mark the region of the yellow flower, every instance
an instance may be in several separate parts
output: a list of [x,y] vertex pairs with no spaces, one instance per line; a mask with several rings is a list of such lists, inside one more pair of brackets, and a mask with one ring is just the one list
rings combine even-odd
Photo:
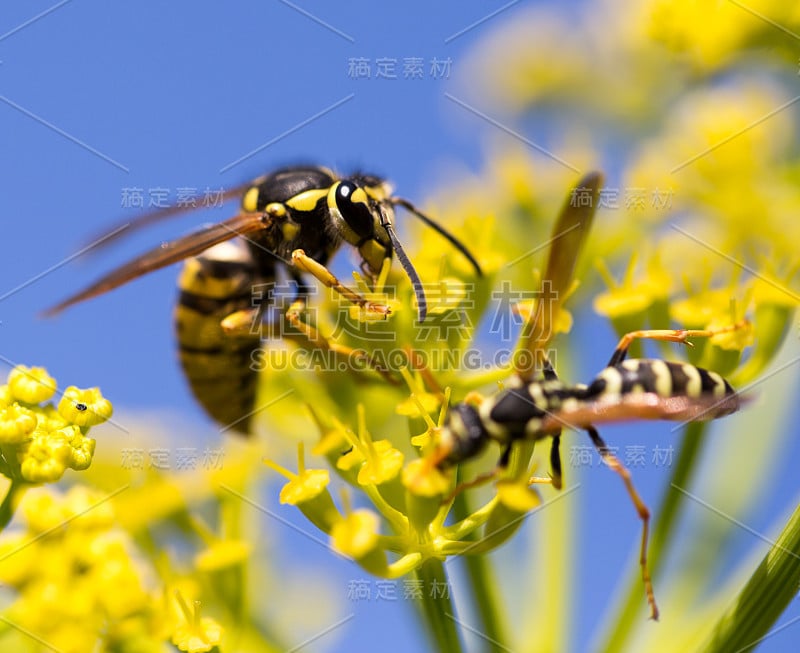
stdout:
[[102,396],[99,388],[80,389],[75,386],[70,386],[65,390],[58,407],[59,414],[70,423],[80,426],[91,426],[99,424],[110,418],[113,411],[111,403]]
[[339,458],[337,462],[337,468],[344,470],[348,470],[359,465],[358,478],[359,484],[363,485],[370,484],[379,485],[396,477],[402,467],[403,453],[393,447],[389,440],[380,440],[373,442],[365,443],[363,449],[356,448]]
[[248,542],[241,540],[222,540],[215,542],[209,547],[199,553],[195,557],[195,566],[199,569],[205,571],[213,571],[234,566],[241,564],[247,560],[252,550],[252,545]]
[[792,289],[789,283],[795,275],[795,270],[790,271],[783,280],[777,279],[771,266],[753,282],[753,302],[755,306],[755,315],[753,328],[754,350],[744,366],[737,372],[737,382],[744,383],[758,377],[774,358],[787,336],[800,301],[800,295]]
[[58,412],[57,408],[49,403],[41,409],[37,411],[38,422],[37,427],[49,431],[53,431],[68,426],[69,424]]
[[334,525],[331,534],[331,546],[338,552],[357,560],[366,557],[378,544],[378,530],[380,522],[378,516],[372,511],[365,509],[359,509],[349,514]]
[[211,650],[220,644],[223,632],[221,625],[213,619],[206,617],[202,617],[198,622],[190,624],[185,624],[177,627],[172,637],[172,641],[179,650],[191,653],[203,653]]
[[361,485],[380,485],[394,479],[400,472],[404,458],[402,452],[395,448],[389,440],[373,441],[365,425],[365,418],[363,405],[358,405],[359,432],[357,437],[345,428],[340,429],[352,446],[352,450],[340,457],[336,462],[337,468],[343,471],[349,471],[358,467],[357,481]]
[[175,596],[181,616],[181,622],[174,630],[171,638],[173,643],[179,650],[191,653],[206,653],[221,643],[223,632],[221,625],[214,619],[207,617],[200,617],[200,601],[194,601],[191,607],[180,592],[176,592]]
[[[118,530],[102,530],[91,536],[88,545],[83,541],[76,549],[74,557],[76,564],[88,570],[87,579],[94,587],[92,594],[102,610],[113,622],[117,623],[126,618],[149,609],[151,598],[144,588],[140,570],[136,566],[130,552],[131,544],[126,535]],[[86,534],[91,534],[91,529]]]
[[438,409],[441,404],[441,398],[436,394],[428,392],[415,392],[406,399],[397,404],[396,410],[397,414],[412,417],[417,417],[421,415],[430,413]]
[[392,446],[389,440],[381,440],[373,443],[368,457],[360,469],[358,475],[358,482],[362,485],[372,484],[379,485],[395,478],[399,474],[403,464],[404,456],[400,451]]
[[9,373],[8,382],[9,391],[13,398],[24,403],[35,404],[48,400],[52,397],[56,389],[56,381],[48,375],[46,370],[41,367],[35,367],[29,368],[23,365],[18,365]]
[[609,290],[596,296],[594,300],[594,311],[613,320],[642,316],[655,302],[665,300],[668,296],[672,285],[670,275],[659,266],[658,259],[651,259],[643,277],[634,279],[634,275],[637,267],[638,256],[634,253],[631,258],[621,283],[617,283],[602,260],[598,260],[597,266]]
[[333,524],[338,520],[340,516],[327,489],[330,479],[329,470],[319,469],[305,469],[304,446],[301,441],[298,445],[298,474],[294,473],[272,461],[265,459],[263,463],[289,480],[282,488],[279,497],[281,503],[297,506],[312,523],[325,532],[329,532]]
[[6,407],[0,408],[0,443],[5,444],[18,444],[27,440],[36,427],[37,423],[37,416],[32,410],[15,403]]
[[525,483],[513,480],[509,481],[501,481],[497,483],[497,495],[500,502],[510,510],[520,513],[525,513],[537,507],[541,504],[541,499],[538,494]]
[[310,501],[322,494],[327,486],[330,482],[330,476],[328,470],[320,469],[307,469],[296,475],[287,482],[280,491],[280,502],[283,504],[296,505]]
[[95,449],[95,440],[85,436],[77,426],[72,425],[53,431],[47,431],[43,429],[36,429],[30,438],[17,453],[17,458],[20,463],[21,474],[24,479],[33,483],[53,482],[59,480],[67,468],[83,470],[90,466]]
[[46,492],[27,493],[20,507],[29,528],[34,534],[44,533],[64,524],[71,516],[63,497]]
[[670,303],[670,316],[678,323],[690,329],[704,328],[713,321],[717,320],[726,323],[730,323],[730,303],[732,295],[730,289],[709,289],[694,293],[684,299]]
[[58,480],[67,468],[71,459],[72,454],[67,435],[60,432],[53,433],[36,430],[25,447],[18,451],[17,456],[21,465],[22,474],[26,481],[37,483]]
[[[662,42],[669,48],[686,56],[698,68],[714,70],[740,56],[747,43],[758,37],[759,33],[771,29],[766,20],[754,20],[754,10],[744,10],[734,2],[671,2],[667,0],[650,0],[649,5],[649,21],[642,23],[652,37]],[[788,17],[784,10],[792,5],[772,1],[758,4],[760,11],[771,18],[773,24],[784,24]]]
[[446,277],[438,280],[437,284],[426,284],[425,290],[428,301],[428,314],[431,316],[444,314],[457,309],[464,303],[469,300],[469,290],[466,284],[460,280],[450,277]]
[[[709,255],[714,268],[722,264],[717,255],[703,248],[704,243],[744,263],[756,249],[755,242],[769,248],[769,257],[796,255],[791,245],[797,241],[798,226],[784,217],[796,209],[800,200],[790,148],[796,128],[788,112],[778,111],[792,96],[768,78],[743,76],[727,84],[699,89],[680,98],[666,117],[660,132],[640,145],[638,154],[626,165],[625,184],[626,188],[642,188],[651,196],[630,220],[626,228],[639,241],[652,237],[652,232],[638,232],[642,215],[651,222],[661,222],[686,213],[692,220],[678,224],[682,245],[676,248],[667,229],[657,236],[671,244],[663,250],[668,254],[675,252],[676,274],[696,276],[699,266]],[[664,206],[654,193],[670,191],[668,206]]]
[[417,459],[408,463],[403,470],[402,477],[402,483],[412,494],[423,497],[443,496],[452,489],[452,479],[425,459]]
[[155,650],[158,642],[152,639],[156,630],[157,602],[146,587],[138,558],[133,557],[133,545],[127,535],[116,526],[112,509],[102,496],[82,486],[75,486],[64,496],[34,489],[26,494],[20,507],[28,527],[22,537],[4,538],[0,546],[6,560],[0,568],[4,581],[17,595],[5,614],[21,629],[34,632],[55,649],[66,651],[107,650],[128,649],[138,643],[146,650]]
[[30,546],[30,536],[26,534],[15,534],[4,538],[0,543],[0,581],[7,586],[18,587],[40,572],[38,554],[35,547]]

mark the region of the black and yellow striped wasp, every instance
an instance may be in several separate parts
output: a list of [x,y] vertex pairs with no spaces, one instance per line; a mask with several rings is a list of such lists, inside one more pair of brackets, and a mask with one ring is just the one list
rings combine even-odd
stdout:
[[594,425],[601,423],[653,419],[688,421],[713,419],[738,411],[743,400],[719,374],[687,364],[654,359],[625,359],[633,340],[645,338],[689,344],[689,337],[708,337],[746,327],[747,322],[740,322],[723,328],[702,330],[645,330],[628,333],[621,339],[608,364],[589,384],[568,385],[559,379],[545,352],[552,330],[546,322],[559,310],[559,304],[572,282],[574,265],[594,215],[602,180],[600,173],[591,173],[583,178],[576,188],[592,193],[593,201],[581,207],[567,201],[555,226],[544,279],[553,285],[555,298],[549,307],[539,306],[531,313],[522,351],[533,353],[537,363],[533,370],[518,365],[516,374],[505,383],[502,390],[487,398],[473,397],[452,406],[438,434],[438,441],[428,459],[432,467],[444,471],[476,456],[493,440],[500,445],[502,453],[495,469],[457,487],[455,493],[493,478],[509,465],[513,445],[521,440],[534,441],[551,437],[550,478],[530,478],[531,483],[549,483],[559,490],[562,485],[562,469],[559,446],[563,428],[586,431],[606,464],[621,477],[643,523],[640,560],[643,580],[652,619],[659,618],[647,564],[649,511],[634,487],[628,470],[609,449]]
[[[268,310],[268,302],[254,302],[254,289],[274,281],[280,269],[295,282],[296,296],[294,306],[303,306],[311,289],[302,278],[306,272],[365,310],[385,314],[387,307],[374,303],[341,283],[325,266],[343,242],[355,248],[361,258],[361,270],[373,283],[386,259],[396,255],[414,288],[420,322],[426,318],[427,305],[422,283],[394,231],[394,207],[401,206],[438,232],[466,257],[479,277],[482,269],[463,243],[407,200],[394,196],[388,181],[370,174],[357,174],[344,178],[322,166],[297,166],[284,168],[224,192],[223,201],[241,197],[241,211],[233,217],[162,245],[111,271],[91,285],[46,311],[49,316],[81,301],[103,294],[143,275],[180,261],[186,261],[179,280],[180,293],[175,315],[180,361],[194,395],[209,415],[227,428],[246,434],[251,431],[258,373],[251,359],[260,342],[260,332],[251,328]],[[184,207],[169,207],[139,217],[134,222],[121,224],[111,234],[127,233],[188,209]]]

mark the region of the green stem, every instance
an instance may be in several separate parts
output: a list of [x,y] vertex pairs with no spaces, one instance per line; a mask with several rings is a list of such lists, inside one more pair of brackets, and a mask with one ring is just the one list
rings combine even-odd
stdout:
[[[479,619],[481,632],[486,636],[487,651],[497,652],[510,650],[502,644],[508,643],[507,629],[501,613],[501,601],[497,591],[497,583],[492,581],[492,570],[488,559],[484,554],[463,556],[465,566],[470,587],[470,598]],[[457,518],[468,515],[470,511],[465,493],[461,493],[456,497],[453,508],[454,514]],[[494,500],[489,503],[494,505]]]
[[468,514],[463,507],[463,502],[460,503],[460,497],[464,495],[461,493],[456,499],[454,503],[453,512],[457,521],[450,526],[441,528],[444,536],[452,540],[462,540],[473,541],[476,539],[466,540],[479,528],[485,524],[497,506],[499,500],[495,496],[480,508]]
[[0,531],[4,530],[13,517],[17,503],[17,497],[29,486],[26,482],[16,480],[12,480],[5,497],[0,505]]
[[[678,448],[680,452],[670,482],[655,514],[654,526],[648,548],[648,558],[651,576],[654,580],[656,600],[658,596],[657,576],[666,557],[665,553],[669,538],[679,517],[684,497],[683,493],[675,491],[672,485],[683,488],[688,486],[696,464],[700,459],[706,422],[692,422],[687,425]],[[613,625],[608,632],[606,643],[599,649],[609,653],[616,653],[621,651],[635,623],[645,619],[646,603],[639,565],[630,575],[627,594],[621,602],[616,618],[609,621]]]
[[500,642],[508,642],[506,625],[500,610],[500,598],[497,591],[497,583],[491,580],[491,570],[487,557],[483,555],[468,555],[463,557],[470,582],[475,606],[481,622],[481,631],[485,637],[484,650],[494,653],[508,652],[510,649]]
[[408,518],[399,511],[391,506],[384,498],[378,489],[376,485],[363,485],[361,488],[391,525],[395,533],[403,533],[407,532],[409,527]]
[[769,634],[774,623],[790,603],[796,599],[798,585],[800,581],[800,505],[798,505],[775,543],[729,608],[720,619],[708,639],[700,650],[709,653],[718,653],[730,651],[750,651]]
[[463,649],[459,638],[455,613],[450,596],[450,586],[442,561],[430,559],[415,570],[415,577],[421,582],[422,590],[419,603],[435,650],[445,653],[462,653]]

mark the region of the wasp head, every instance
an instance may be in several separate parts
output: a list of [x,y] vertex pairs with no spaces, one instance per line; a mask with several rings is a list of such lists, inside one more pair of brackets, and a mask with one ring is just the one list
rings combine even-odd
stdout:
[[420,278],[404,251],[394,231],[393,222],[394,212],[390,197],[390,188],[387,183],[372,177],[364,177],[339,181],[331,187],[328,196],[328,207],[332,221],[332,226],[341,238],[357,248],[368,271],[374,278],[380,270],[384,259],[396,253],[397,257],[413,285],[417,301],[420,320],[424,320],[427,312],[426,301]]

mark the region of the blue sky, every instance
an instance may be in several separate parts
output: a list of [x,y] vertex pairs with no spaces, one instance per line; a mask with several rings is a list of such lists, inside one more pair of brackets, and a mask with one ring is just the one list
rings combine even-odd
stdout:
[[[18,31],[14,29],[53,5],[20,4],[5,11],[0,46],[5,153],[1,178],[7,241],[19,255],[4,275],[9,291],[58,264],[114,221],[136,215],[136,210],[121,205],[138,190],[145,204],[165,191],[170,203],[182,192],[201,199],[205,190],[238,184],[279,166],[296,162],[322,163],[341,170],[368,169],[391,179],[406,197],[416,198],[433,189],[436,166],[449,159],[477,167],[480,143],[473,133],[477,120],[444,98],[449,81],[431,76],[432,60],[451,60],[453,75],[472,41],[466,34],[448,45],[443,41],[486,13],[477,3],[463,5],[459,12],[429,11],[421,4],[376,12],[360,2],[321,14],[327,28],[283,3],[232,3],[222,11],[216,3],[132,5],[73,0]],[[19,360],[45,360],[55,374],[68,369],[78,384],[116,379],[109,390],[135,406],[152,406],[154,399],[177,410],[194,409],[174,368],[169,319],[176,269],[162,271],[125,288],[125,295],[88,303],[54,321],[32,320],[38,311],[115,265],[166,239],[232,215],[236,205],[208,210],[139,234],[112,251],[62,266],[4,299],[5,343]],[[376,60],[381,57],[397,60],[397,79],[353,79],[348,72],[350,59]],[[92,348],[134,349],[144,332],[151,334],[147,356],[131,356],[120,376],[116,356],[90,354]],[[158,399],[138,381],[158,360],[165,365]],[[403,61],[412,58],[422,59],[422,79],[402,79]]]
[[[99,385],[120,411],[151,411],[174,414],[205,438],[215,433],[190,396],[175,361],[171,319],[177,268],[160,271],[96,300],[77,306],[52,321],[37,315],[117,263],[197,225],[231,216],[236,205],[198,212],[131,237],[108,253],[63,264],[80,246],[113,222],[136,213],[122,206],[123,197],[140,188],[145,202],[166,190],[170,203],[182,192],[201,198],[205,189],[235,185],[286,163],[315,161],[341,170],[366,169],[392,179],[401,195],[420,202],[438,187],[443,166],[478,170],[487,140],[508,137],[444,96],[471,97],[464,71],[468,52],[489,33],[532,3],[521,2],[470,28],[502,4],[468,0],[457,3],[304,3],[304,12],[285,2],[112,3],[86,0],[5,2],[0,21],[0,117],[3,147],[0,166],[4,255],[0,264],[0,355],[5,363],[45,364],[61,384]],[[591,573],[577,601],[576,643],[586,647],[638,536],[639,524],[615,476],[596,466],[581,477],[592,490],[580,493],[587,516],[578,534],[593,547],[580,560]],[[396,603],[354,603],[356,618],[328,650],[352,650],[354,640],[363,647],[380,635],[387,651],[413,650],[422,641]],[[788,468],[779,467],[757,528],[769,528],[788,505],[781,494],[796,495]],[[667,472],[642,480],[646,500],[655,505]],[[396,61],[396,79],[376,78],[378,58]],[[613,348],[615,338],[605,329],[607,340],[590,363],[599,368]],[[343,579],[364,576],[353,567],[331,561],[332,573]],[[371,77],[354,79],[350,62],[368,60]],[[404,78],[404,66],[413,59],[422,66],[421,78]],[[666,427],[652,436],[665,447],[672,435]],[[738,482],[758,470],[735,470]],[[434,59],[443,66],[433,75]],[[585,338],[597,337],[586,327]]]

